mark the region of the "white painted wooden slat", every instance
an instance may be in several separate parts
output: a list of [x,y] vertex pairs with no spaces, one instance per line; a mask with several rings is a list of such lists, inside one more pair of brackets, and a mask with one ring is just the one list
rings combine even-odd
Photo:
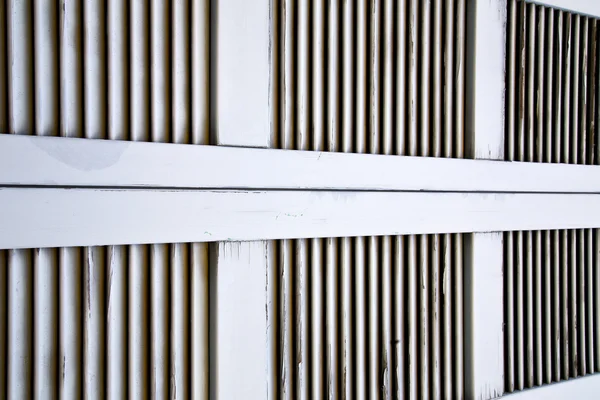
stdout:
[[213,3],[212,15],[213,35],[213,57],[211,69],[215,86],[213,104],[214,128],[216,132],[215,144],[237,146],[268,147],[270,138],[269,84],[270,64],[270,32],[272,28],[270,24],[269,2],[264,0],[250,2],[241,0],[226,0]]
[[446,191],[509,192],[600,193],[600,169],[594,166],[495,161],[312,152],[186,145],[42,137],[11,135],[0,135],[0,185],[136,187],[298,189]]
[[267,381],[268,355],[266,339],[268,326],[266,300],[267,275],[266,271],[268,254],[266,242],[235,242],[233,243],[220,243],[214,247],[215,264],[210,270],[210,294],[211,321],[210,327],[211,343],[211,399],[233,399],[237,398],[260,399],[267,399]]
[[466,81],[467,85],[466,108],[469,112],[465,116],[466,136],[472,138],[466,142],[467,155],[479,159],[502,159],[504,148],[505,67],[507,4],[506,0],[476,1],[468,1],[467,10],[467,36],[474,39],[468,42],[467,55],[470,59],[466,64],[466,76],[473,77]]
[[589,228],[600,226],[600,214],[588,211],[600,207],[600,195],[516,194],[379,192],[213,191],[60,189],[21,189],[7,188],[0,190],[0,248],[44,247],[139,243],[160,243],[233,240],[373,235],[388,235],[417,233],[478,232],[518,230]]
[[470,399],[487,399],[496,398],[504,392],[504,373],[503,290],[502,282],[503,266],[503,257],[502,234],[497,232],[492,233],[468,235],[465,247],[465,306],[466,380],[466,397]]

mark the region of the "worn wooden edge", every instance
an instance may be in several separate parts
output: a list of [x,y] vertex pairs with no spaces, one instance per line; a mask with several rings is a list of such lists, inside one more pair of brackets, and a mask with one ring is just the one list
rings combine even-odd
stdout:
[[343,190],[514,192],[600,193],[600,167],[592,166],[416,157],[352,154],[171,144],[7,135],[0,135],[0,186],[107,187],[169,188],[272,189]]
[[600,195],[580,194],[515,194],[475,193],[283,191],[170,190],[106,189],[2,188],[0,194],[0,248],[18,248],[157,243],[266,240],[270,239],[463,232],[484,232],[516,230],[591,228],[600,227],[600,213],[589,212],[600,209]]

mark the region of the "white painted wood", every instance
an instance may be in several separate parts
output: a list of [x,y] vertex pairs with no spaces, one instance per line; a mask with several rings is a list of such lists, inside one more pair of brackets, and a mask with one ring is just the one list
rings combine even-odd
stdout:
[[259,147],[267,147],[270,139],[269,107],[270,47],[271,28],[269,6],[270,2],[266,0],[249,1],[245,0],[223,0],[212,3],[213,45],[212,53],[213,65],[211,71],[215,79],[214,83],[213,124],[216,130],[216,144],[223,145]]
[[600,374],[594,374],[584,377],[567,380],[522,391],[517,392],[501,397],[502,399],[513,400],[531,400],[535,399],[554,400],[566,400],[570,399],[585,400],[597,399],[600,388]]
[[15,135],[0,135],[0,185],[135,187],[297,189],[456,191],[539,192],[555,192],[600,193],[600,167],[594,166],[415,157],[238,148],[210,146],[92,140],[68,138],[32,137]]
[[529,2],[557,8],[560,9],[574,12],[576,13],[585,14],[596,17],[600,17],[600,2],[593,0],[536,0],[532,1],[530,0],[526,0]]
[[210,325],[211,371],[210,398],[215,400],[228,399],[267,399],[267,321],[266,299],[267,249],[266,242],[220,242],[213,247],[213,264],[210,269],[210,298],[211,318]]
[[465,311],[465,346],[466,397],[470,399],[490,399],[498,397],[504,392],[504,353],[503,310],[503,247],[502,234],[498,232],[473,234],[466,236],[465,251]]
[[504,116],[506,32],[506,0],[491,0],[487,1],[467,0],[467,53],[466,74],[467,78],[465,127],[467,138],[471,138],[466,144],[468,156],[480,159],[502,159],[504,152]]
[[411,192],[358,192],[240,191],[112,190],[88,189],[26,189],[4,188],[0,192],[0,248],[19,248],[92,245],[254,240],[266,239],[460,232],[481,232],[513,230],[560,229],[600,227],[600,213],[589,213],[600,208],[600,195],[443,193]]

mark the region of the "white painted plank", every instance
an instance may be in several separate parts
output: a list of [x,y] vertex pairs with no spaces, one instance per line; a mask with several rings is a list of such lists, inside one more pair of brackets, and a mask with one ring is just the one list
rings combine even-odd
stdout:
[[472,139],[467,141],[467,155],[479,159],[502,159],[504,154],[504,118],[506,31],[506,0],[493,0],[485,1],[467,0],[467,33],[468,41],[466,71],[467,80],[466,105],[465,126],[467,137]]
[[593,0],[533,0],[535,1],[527,0],[530,2],[552,7],[564,10],[571,11],[576,13],[585,14],[596,17],[600,17],[600,2]]
[[375,190],[546,192],[600,193],[600,168],[593,166],[414,157],[240,148],[78,139],[0,135],[0,185],[25,185],[127,187],[212,188]]
[[600,196],[575,194],[506,194],[399,192],[366,192],[238,191],[54,189],[27,189],[5,188],[0,191],[0,248],[19,248],[92,245],[254,240],[262,239],[411,234],[459,232],[482,232],[512,230],[559,229],[600,227],[600,213],[589,213],[600,208]]
[[216,144],[225,145],[259,147],[267,147],[270,139],[269,106],[270,59],[270,44],[271,28],[269,8],[270,1],[264,0],[251,1],[243,0],[222,0],[217,2],[212,2],[213,12],[213,64],[211,70],[215,77],[215,99],[213,112],[216,131]]
[[504,391],[504,357],[503,310],[503,248],[502,233],[494,232],[468,235],[465,246],[465,319],[466,397],[470,399],[491,399],[500,396]]
[[211,360],[211,399],[267,399],[267,316],[266,303],[267,246],[266,242],[234,242],[228,243],[220,242],[213,247],[214,264],[210,269],[210,292],[211,322],[210,326]]
[[502,399],[513,400],[531,400],[535,399],[554,400],[574,399],[581,400],[588,400],[597,399],[600,388],[600,374],[593,374],[582,378],[572,379],[535,388],[517,392],[506,396],[501,397]]

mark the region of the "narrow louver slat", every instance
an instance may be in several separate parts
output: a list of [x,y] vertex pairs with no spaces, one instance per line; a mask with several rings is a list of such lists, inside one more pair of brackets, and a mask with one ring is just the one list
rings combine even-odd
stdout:
[[505,156],[507,160],[584,164],[598,164],[600,147],[596,138],[596,121],[598,113],[598,89],[597,80],[599,75],[597,57],[599,41],[597,27],[597,19],[520,0],[509,0],[508,7],[506,84],[507,92],[506,101],[507,119],[505,137]]
[[465,0],[437,0],[425,3],[412,0],[366,2],[362,1],[326,2],[311,5],[305,0],[283,0],[275,5],[271,22],[273,26],[272,32],[273,56],[271,63],[273,100],[271,104],[272,127],[271,148],[338,151],[360,153],[450,157],[464,158],[464,128]]
[[269,323],[268,338],[270,359],[268,381],[269,399],[329,398],[414,398],[418,396],[425,398],[464,398],[462,308],[462,235],[447,234],[398,237],[362,237],[354,238],[270,241],[267,294]]
[[505,388],[507,393],[598,372],[597,353],[599,306],[598,302],[600,267],[599,247],[600,231],[592,229],[579,230],[508,232],[504,234],[505,296]]

